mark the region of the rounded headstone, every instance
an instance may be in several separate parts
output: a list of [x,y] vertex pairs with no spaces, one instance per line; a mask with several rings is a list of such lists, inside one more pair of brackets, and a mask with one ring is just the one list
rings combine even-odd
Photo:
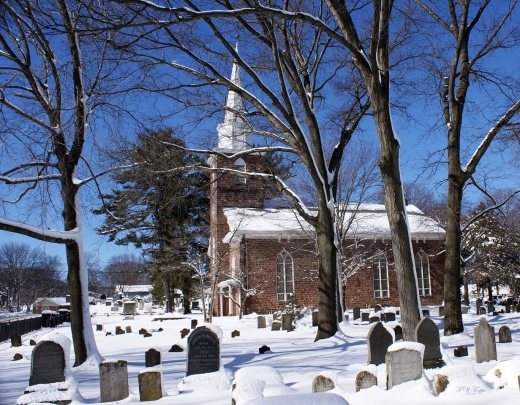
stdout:
[[335,385],[333,380],[327,377],[322,375],[318,375],[313,379],[312,386],[312,391],[313,393],[320,392],[326,392],[331,390],[335,388]]
[[362,389],[366,389],[371,387],[377,385],[377,377],[373,374],[368,371],[364,370],[357,374],[355,382],[356,389],[356,393]]
[[220,344],[218,336],[210,329],[203,326],[194,330],[188,337],[187,361],[186,376],[215,372],[220,369]]
[[46,384],[60,382],[65,382],[65,377],[64,373],[65,367],[65,355],[62,346],[52,341],[42,341],[33,348],[31,360],[31,373],[29,381],[29,385]]

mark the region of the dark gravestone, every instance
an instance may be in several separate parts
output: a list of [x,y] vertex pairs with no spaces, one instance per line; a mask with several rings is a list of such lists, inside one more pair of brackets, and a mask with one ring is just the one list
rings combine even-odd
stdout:
[[392,312],[387,312],[389,313],[385,313],[385,321],[387,322],[391,322],[396,321],[396,314]]
[[487,302],[487,312],[490,313],[494,312],[494,307],[493,302]]
[[105,304],[107,306],[111,306],[112,304],[112,302],[110,301],[106,301]]
[[148,372],[143,372],[138,375],[139,388],[140,402],[150,401],[154,401],[162,398],[162,377],[161,372],[155,371],[146,371]]
[[112,332],[106,332],[106,336],[110,336],[113,335]]
[[116,326],[115,334],[117,335],[121,335],[126,333],[125,332],[122,328],[121,326]]
[[266,320],[265,316],[258,316],[257,321],[257,328],[266,328]]
[[402,340],[403,340],[403,338],[402,327],[400,325],[396,325],[394,328],[395,337],[395,341]]
[[13,334],[11,337],[11,346],[14,347],[20,347],[22,346],[22,342],[21,335],[17,334]]
[[414,334],[414,338],[416,342],[421,343],[425,346],[423,361],[423,368],[437,368],[446,365],[442,359],[442,355],[440,349],[440,338],[438,329],[435,323],[429,318],[423,318],[416,327]]
[[161,364],[161,353],[157,350],[153,348],[152,348],[145,352],[145,367],[153,367]]
[[270,347],[266,345],[263,345],[263,346],[259,348],[259,354],[263,354],[268,351],[270,351]]
[[375,311],[376,313],[381,311],[382,309],[381,305],[377,304],[374,309],[374,313]]
[[185,349],[181,346],[177,344],[175,344],[170,348],[169,352],[183,352],[184,350]]
[[511,313],[511,304],[507,303],[506,302],[505,311],[507,313]]
[[12,361],[16,361],[21,360],[23,359],[23,355],[19,353],[16,353],[13,357]]
[[481,306],[479,310],[479,314],[481,315],[485,315],[487,312],[487,310],[485,306]]
[[37,344],[35,340],[33,339],[31,339],[30,342],[30,346],[35,346]]
[[197,319],[192,319],[191,322],[191,329],[195,329],[197,327],[198,321]]
[[511,332],[509,327],[505,325],[503,325],[499,330],[499,334],[498,332],[499,338],[499,343],[511,343],[512,341]]
[[319,311],[313,311],[312,314],[312,325],[313,327],[318,326],[319,322]]
[[42,341],[34,347],[32,352],[31,369],[29,385],[43,384],[47,384],[65,381],[64,368],[65,370],[65,355],[62,346],[52,341]]
[[271,331],[277,331],[281,330],[281,322],[278,320],[273,320],[272,324]]
[[239,337],[240,335],[240,331],[236,330],[235,330],[233,331],[232,332],[231,336],[232,338],[236,337]]
[[97,324],[96,327],[96,331],[103,331],[103,325],[101,324]]
[[367,312],[362,312],[361,315],[361,321],[364,322],[368,322],[369,320],[369,315],[371,315]]
[[375,323],[380,321],[380,317],[378,316],[372,316],[370,318],[369,316],[369,321],[370,325],[371,323]]
[[201,374],[215,372],[220,369],[220,343],[217,335],[209,328],[203,326],[194,330],[188,337],[187,360],[186,375]]
[[457,357],[467,357],[468,355],[468,348],[464,346],[458,346],[458,347],[454,349],[454,356]]
[[186,328],[185,328],[180,331],[181,337],[181,339],[184,339],[190,332],[190,330]]
[[361,316],[360,308],[358,307],[354,307],[353,310],[353,319],[355,320],[360,318]]
[[125,329],[126,333],[132,333],[132,329],[131,326],[126,326]]
[[388,330],[384,326],[381,322],[378,322],[373,325],[368,333],[367,339],[368,359],[367,364],[373,364],[377,365],[385,363],[385,358],[387,351],[388,347],[393,344],[392,336]]
[[153,335],[151,333],[147,332],[142,336],[145,338],[150,337]]
[[147,333],[147,330],[143,328],[142,327],[139,331],[140,336],[141,334],[143,335]]

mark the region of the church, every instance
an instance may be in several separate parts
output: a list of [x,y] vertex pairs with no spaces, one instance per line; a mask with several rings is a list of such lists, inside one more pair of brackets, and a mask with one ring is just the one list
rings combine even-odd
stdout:
[[[242,98],[232,90],[228,92],[224,121],[217,126],[218,146],[209,160],[210,167],[216,170],[211,173],[210,198],[210,264],[216,287],[213,304],[213,312],[219,316],[227,316],[252,313],[265,314],[285,309],[288,302],[294,299],[300,307],[318,308],[317,253],[313,229],[292,209],[285,206],[274,206],[264,199],[263,180],[256,177],[244,177],[217,169],[263,173],[263,157],[259,154],[241,154],[236,160],[226,157],[248,150],[253,143],[252,135],[238,113],[245,110]],[[349,246],[338,255],[339,278],[345,307],[399,306],[396,275],[391,246],[391,236],[384,205],[365,204],[360,206],[345,207],[349,228],[344,245]],[[416,268],[419,293],[422,305],[438,305],[443,301],[444,231],[434,220],[426,216],[416,207],[409,205],[407,211]],[[231,81],[241,87],[240,69],[233,63]]]

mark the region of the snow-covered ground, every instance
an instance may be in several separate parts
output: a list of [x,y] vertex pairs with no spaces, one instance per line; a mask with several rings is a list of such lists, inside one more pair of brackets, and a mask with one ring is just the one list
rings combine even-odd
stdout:
[[[474,355],[473,330],[480,317],[471,312],[463,316],[466,332],[457,336],[440,338],[444,359],[447,364],[445,371],[452,381],[445,392],[435,397],[431,382],[436,370],[426,370],[421,380],[405,383],[386,391],[385,364],[374,368],[378,377],[378,386],[355,393],[355,376],[367,366],[367,335],[370,325],[355,325],[346,322],[341,324],[342,333],[330,339],[314,342],[317,327],[312,327],[310,317],[304,318],[293,332],[257,329],[256,316],[247,316],[240,321],[235,317],[214,318],[214,322],[223,332],[221,347],[222,363],[229,378],[233,378],[241,368],[253,366],[272,366],[279,372],[286,387],[279,387],[264,390],[265,397],[282,393],[309,394],[314,376],[324,372],[337,378],[338,387],[333,392],[342,396],[352,405],[414,404],[455,404],[459,405],[520,404],[519,376],[520,372],[520,313],[486,317],[494,328],[497,342],[499,326],[507,325],[511,328],[513,343],[497,344],[498,361],[476,364]],[[138,373],[145,368],[145,351],[152,347],[162,351],[162,365],[155,367],[162,372],[165,396],[154,403],[161,404],[180,404],[231,405],[231,389],[212,391],[210,383],[202,383],[192,391],[179,393],[178,387],[185,376],[186,352],[168,352],[173,343],[186,347],[187,338],[181,339],[179,330],[190,327],[191,319],[198,319],[199,327],[202,322],[202,314],[194,314],[179,320],[153,321],[152,315],[136,315],[134,320],[124,320],[123,316],[110,312],[110,306],[91,306],[93,328],[97,324],[104,324],[104,332],[94,331],[99,350],[107,361],[126,360],[128,364],[130,397],[120,403],[139,402]],[[10,342],[0,342],[0,404],[16,404],[17,399],[28,385],[32,348],[29,344],[30,339],[38,340],[51,329],[46,328],[23,336],[23,347],[10,347]],[[72,370],[81,395],[73,404],[100,404],[98,364],[85,364]],[[115,333],[115,326],[132,326],[131,334],[106,336],[106,330]],[[460,345],[468,346],[469,357],[454,357],[453,349]],[[63,324],[53,330],[70,338],[70,324]],[[437,308],[431,308],[430,312],[442,335],[442,318],[437,317]],[[145,338],[137,333],[141,327],[147,329],[153,336]],[[271,348],[270,352],[259,354],[257,349],[265,344]],[[25,357],[18,361],[12,361],[15,353],[20,353]],[[231,338],[231,331],[240,330],[240,337]],[[300,400],[298,405],[305,405],[305,400]]]

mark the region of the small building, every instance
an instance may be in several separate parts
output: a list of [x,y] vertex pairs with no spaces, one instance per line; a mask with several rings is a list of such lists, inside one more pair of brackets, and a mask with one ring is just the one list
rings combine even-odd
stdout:
[[46,297],[37,299],[33,306],[33,314],[42,314],[43,311],[50,311],[59,312],[60,309],[65,310],[70,310],[70,294],[65,297]]
[[152,285],[122,285],[117,288],[116,294],[122,298],[125,297],[131,300],[136,300],[143,299],[148,296],[151,295],[151,291],[153,287]]

